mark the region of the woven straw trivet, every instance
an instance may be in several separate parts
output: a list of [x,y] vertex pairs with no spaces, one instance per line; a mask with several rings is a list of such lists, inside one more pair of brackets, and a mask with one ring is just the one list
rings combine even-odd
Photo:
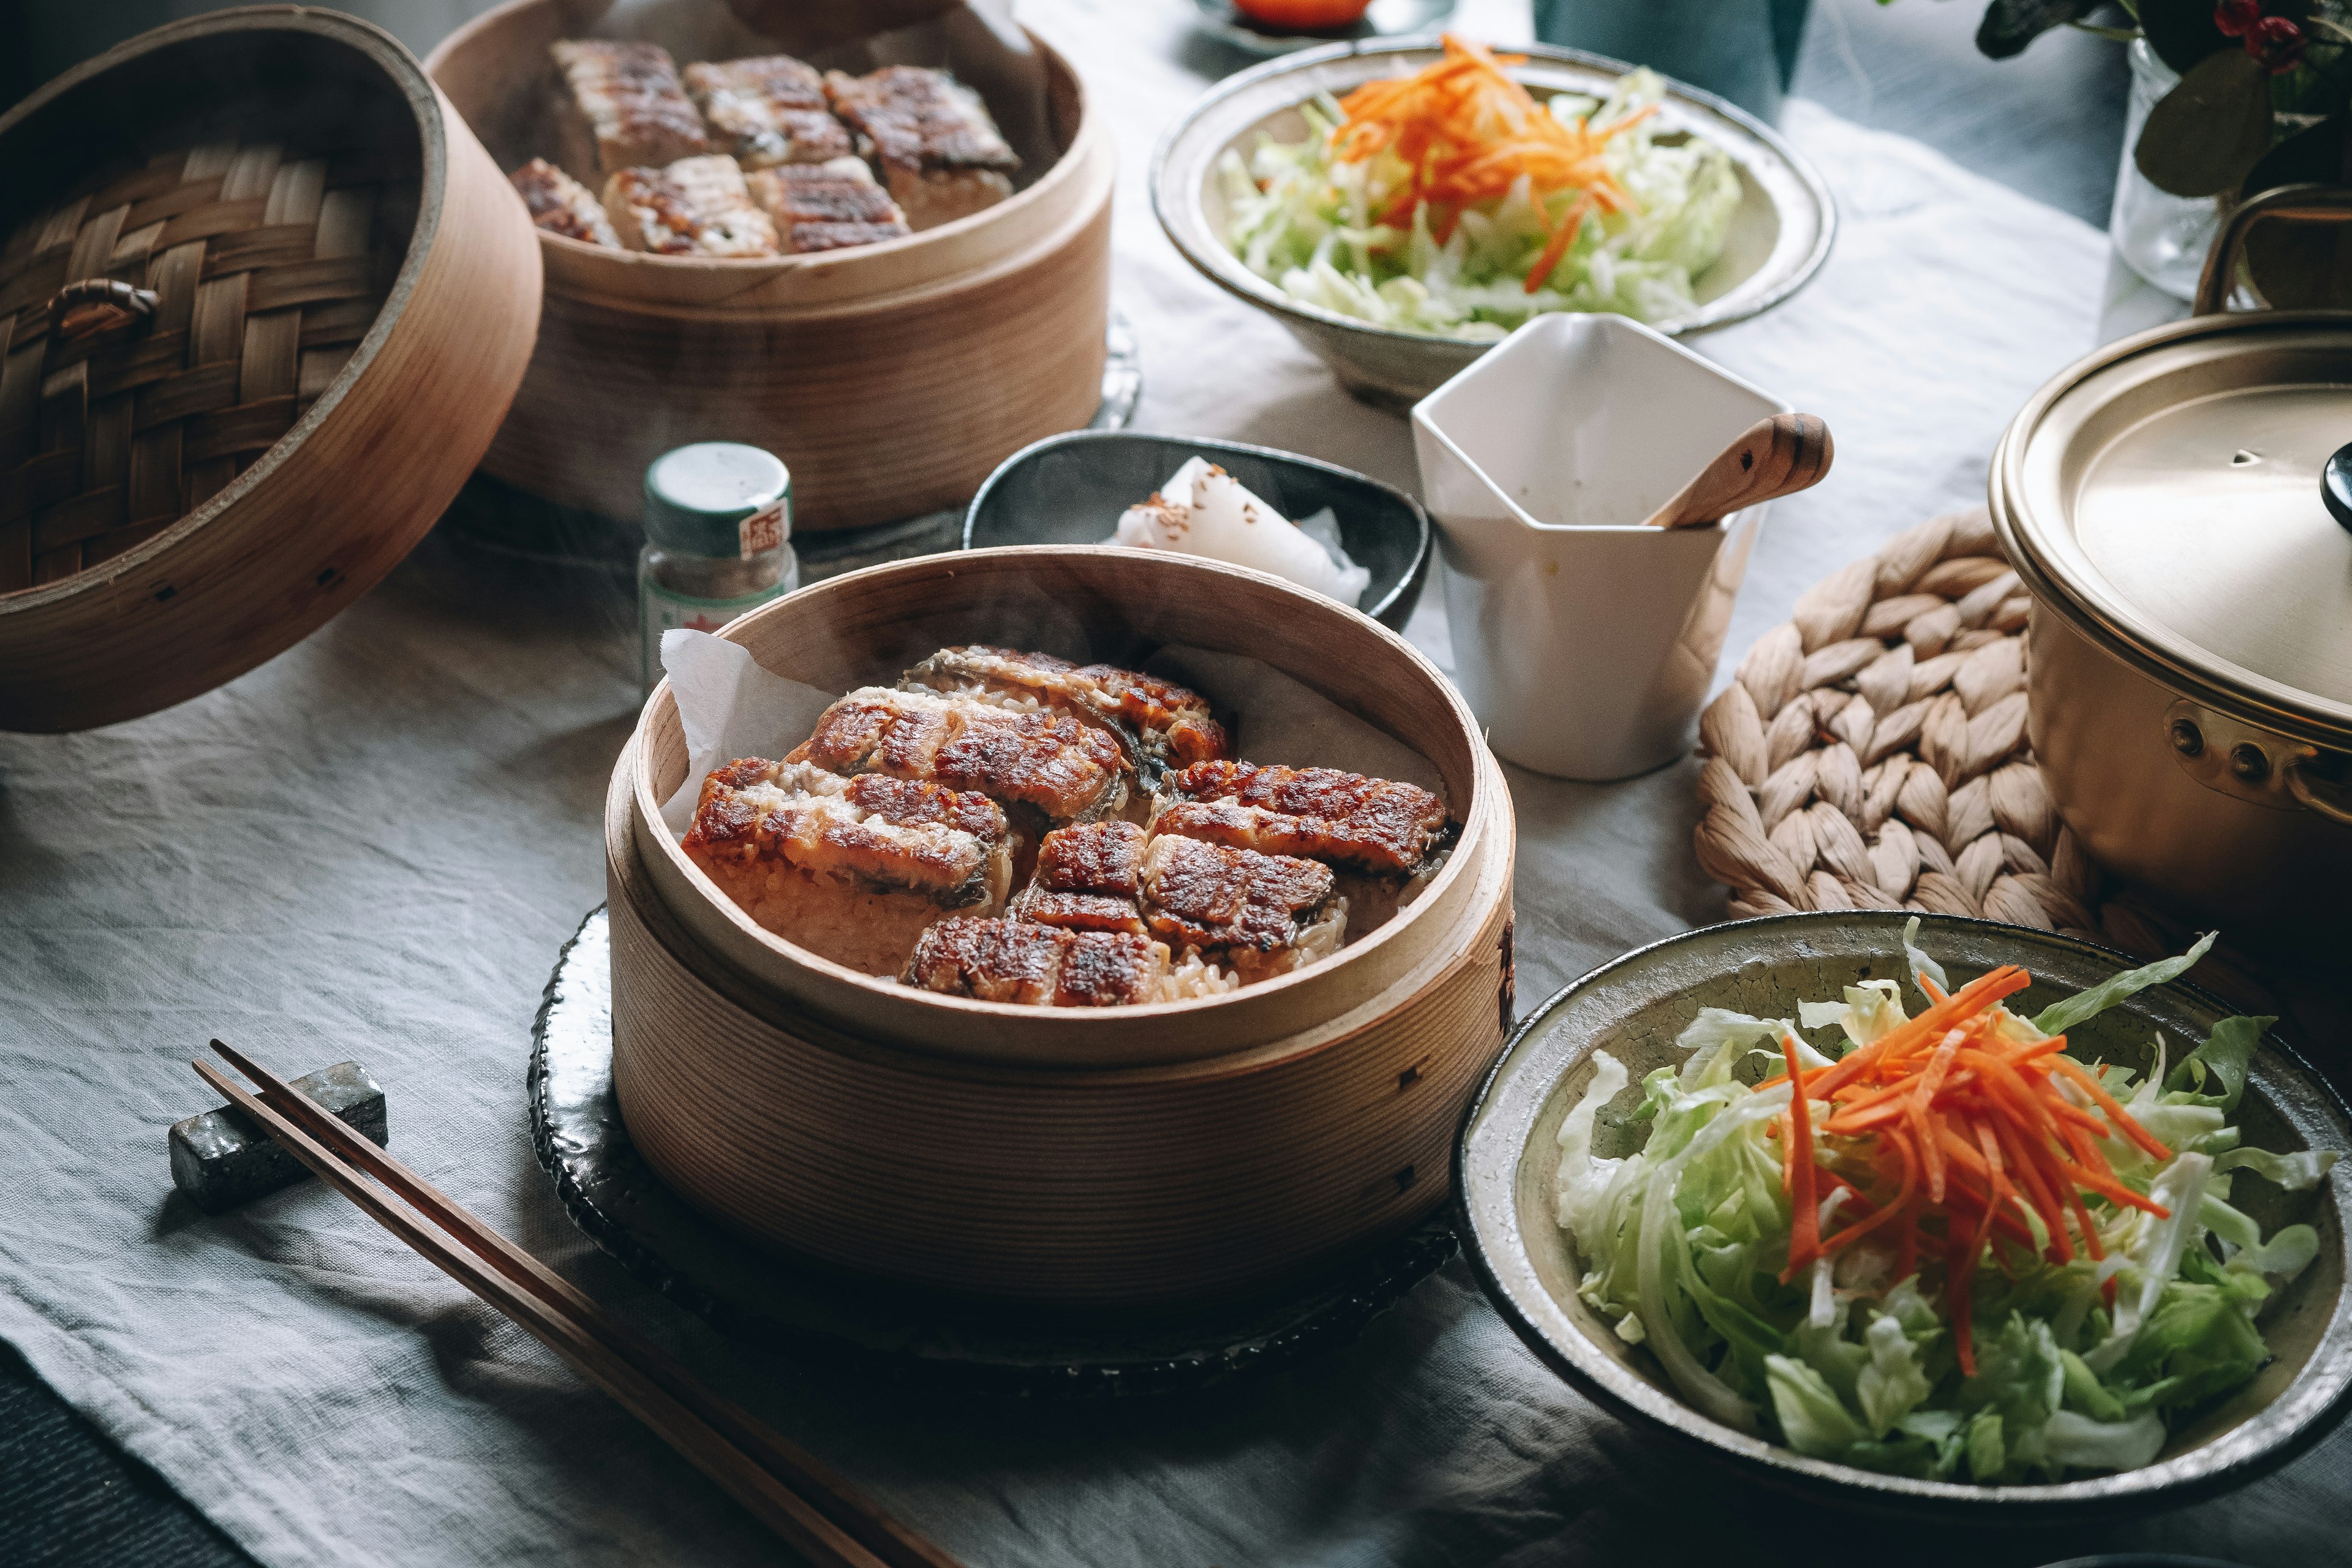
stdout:
[[[1982,509],[1930,519],[1806,591],[1787,622],[1760,637],[1700,721],[1700,798],[1708,809],[1694,836],[1701,867],[1730,888],[1734,918],[1810,910],[1903,910],[1989,918],[2084,937],[2151,958],[2182,951],[2195,934],[2135,891],[2115,886],[2060,819],[2027,742],[2026,591],[2000,552],[1989,512]],[[2242,1004],[2276,1012],[2276,1004],[2235,955],[2219,948],[2198,965],[2196,980]]]

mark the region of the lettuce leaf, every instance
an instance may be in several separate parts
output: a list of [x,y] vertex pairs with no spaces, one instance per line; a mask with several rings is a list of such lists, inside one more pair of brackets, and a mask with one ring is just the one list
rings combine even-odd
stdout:
[[1856,1399],[1873,1436],[1883,1437],[1893,1426],[1928,1397],[1933,1389],[1919,1363],[1918,1349],[1906,1331],[1901,1319],[1884,1312],[1874,1319],[1864,1334],[1870,1361],[1859,1373],[1856,1382]]
[[2044,1447],[2052,1462],[2084,1469],[2118,1471],[2142,1468],[2154,1460],[2166,1440],[2166,1428],[2162,1418],[2150,1410],[2126,1420],[2100,1421],[2070,1410],[2061,1410],[2051,1416],[2044,1426]]
[[2292,1279],[2315,1259],[2318,1252],[2318,1235],[2309,1224],[2281,1226],[2265,1243],[2254,1220],[2208,1192],[2202,1198],[2197,1220],[2221,1240],[2227,1267],[2233,1270]]
[[2115,1373],[2127,1408],[2158,1408],[2194,1405],[2247,1381],[2270,1357],[2268,1349],[2247,1311],[2244,1293],[2226,1286],[2176,1281],[2167,1288]]
[[1996,1409],[1985,1408],[1969,1423],[1964,1435],[1965,1451],[1972,1479],[1980,1483],[1990,1484],[2000,1479],[2008,1467],[2003,1418]]
[[2304,1151],[2282,1154],[2256,1148],[2233,1147],[2214,1156],[2214,1169],[2217,1173],[2247,1168],[2286,1191],[2304,1191],[2315,1186],[2341,1158],[2337,1151]]
[[1835,1003],[1803,1002],[1800,1005],[1800,1019],[1807,1029],[1813,1029],[1834,1025],[1841,1027],[1853,1048],[1868,1045],[1906,1021],[1895,982],[1882,979],[1865,981],[1844,989],[1843,1000]]
[[[2179,1063],[2166,1079],[2167,1097],[2177,1103],[2204,1105],[2228,1112],[2236,1110],[2242,1094],[2252,1055],[2263,1035],[2277,1022],[2275,1016],[2236,1016],[2218,1022],[2206,1042]],[[2217,1080],[2223,1088],[2221,1094],[2204,1094],[2205,1086]]]
[[[1952,990],[1946,973],[1938,963],[1916,945],[1920,921],[1916,915],[1906,921],[1901,940],[1906,960],[1906,977],[1916,987],[1922,973],[1938,988],[1948,994]],[[1923,988],[1921,994],[1925,1000],[1927,995]]]
[[1772,1406],[1786,1442],[1798,1452],[1818,1458],[1836,1458],[1870,1436],[1842,1403],[1819,1372],[1803,1363],[1785,1356],[1769,1356],[1765,1363]]
[[2168,1210],[2168,1218],[2144,1217],[2140,1235],[2127,1258],[2138,1279],[2137,1287],[2119,1293],[2111,1335],[2084,1358],[2091,1369],[2105,1374],[2132,1350],[2137,1334],[2179,1269],[2183,1252],[2200,1228],[2199,1215],[2212,1165],[2210,1156],[2183,1152],[2168,1164],[2148,1189],[2149,1199]]
[[2113,976],[2109,980],[2044,1009],[2031,1021],[2045,1035],[2062,1035],[2140,991],[2174,980],[2195,964],[2210,949],[2219,932],[2209,932],[2185,953]]

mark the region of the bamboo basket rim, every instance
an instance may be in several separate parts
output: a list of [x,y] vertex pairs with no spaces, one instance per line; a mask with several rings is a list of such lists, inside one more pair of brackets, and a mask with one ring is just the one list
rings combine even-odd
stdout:
[[[655,277],[668,273],[734,273],[751,285],[771,276],[814,275],[856,269],[877,258],[894,257],[930,247],[929,241],[952,240],[1038,202],[1039,192],[1066,184],[1091,142],[1106,135],[1082,77],[1061,54],[1025,24],[1015,23],[1045,62],[1064,74],[1077,94],[1076,131],[1045,174],[1002,203],[929,229],[895,238],[827,252],[762,257],[676,256],[622,250],[541,229],[538,231],[541,250],[563,258],[565,265],[606,268],[616,280],[635,269],[651,268]],[[542,4],[544,0],[506,0],[448,35],[424,61],[428,77],[446,59],[471,46],[477,34],[492,29],[509,14]]]
[[[1463,830],[1446,864],[1414,900],[1384,925],[1320,963],[1214,996],[1112,1008],[1073,1009],[952,996],[866,974],[821,956],[760,927],[690,860],[664,822],[651,763],[654,731],[681,724],[667,677],[650,694],[620,763],[627,770],[638,853],[655,841],[677,879],[697,891],[739,935],[783,964],[814,973],[838,986],[936,1016],[940,1024],[916,1049],[985,1061],[1007,1060],[1006,1053],[956,1038],[958,1018],[1053,1023],[1055,1033],[1087,1037],[1100,1043],[1079,1049],[1119,1051],[1118,1061],[1141,1060],[1115,1041],[1120,1024],[1199,1018],[1207,1036],[1222,1016],[1324,980],[1342,965],[1360,965],[1381,952],[1421,919],[1446,906],[1459,883],[1476,875],[1496,833],[1514,835],[1506,785],[1484,744],[1484,731],[1457,689],[1427,658],[1399,635],[1356,611],[1266,574],[1202,558],[1113,546],[999,546],[884,563],[826,580],[761,606],[716,634],[740,645],[744,628],[769,616],[790,614],[809,595],[899,573],[927,563],[951,575],[968,563],[1100,554],[1153,561],[1164,568],[1228,576],[1281,591],[1310,610],[1349,616],[1407,659],[1433,687],[1472,745],[1469,802],[1447,802]],[[1231,1054],[1238,1047],[1228,1036],[1184,1056],[1151,1059],[1189,1059]],[[1021,1056],[1078,1065],[1069,1050],[1042,1042]],[[1297,671],[1282,671],[1313,689],[1316,682]]]
[[439,229],[447,175],[446,102],[421,65],[389,31],[359,16],[302,5],[260,4],[189,17],[144,32],[59,75],[0,116],[0,141],[55,100],[134,58],[206,36],[270,30],[308,33],[347,47],[383,71],[410,109],[419,134],[421,199],[406,252],[377,315],[347,362],[319,397],[281,437],[221,490],[153,537],[104,562],[59,580],[0,595],[0,616],[51,606],[102,586],[166,553],[233,509],[260,486],[328,419],[375,360],[414,293]]

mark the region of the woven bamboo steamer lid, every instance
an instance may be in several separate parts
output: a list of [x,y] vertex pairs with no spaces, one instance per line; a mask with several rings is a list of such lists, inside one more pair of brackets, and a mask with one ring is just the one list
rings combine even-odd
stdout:
[[[543,499],[617,517],[635,517],[645,466],[684,439],[736,440],[776,452],[793,470],[795,529],[803,533],[890,521],[963,502],[1005,457],[1043,437],[1086,426],[1099,405],[1109,302],[1111,192],[1118,157],[1103,117],[1070,65],[1035,35],[1024,32],[1044,80],[1036,178],[996,206],[911,237],[816,255],[721,258],[621,252],[541,230],[548,290],[538,353],[484,470]],[[682,0],[657,8],[615,6],[611,0],[510,0],[452,33],[426,64],[505,169],[555,151],[542,110],[553,85],[547,47],[560,38],[623,36],[663,44],[680,64],[777,52],[813,54],[950,7],[897,3],[817,6]],[[572,169],[591,188],[602,188],[596,171]]]
[[325,11],[268,5],[159,27],[75,68],[0,118],[0,160],[16,172],[0,211],[0,728],[65,731],[131,718],[207,690],[294,644],[384,576],[428,530],[487,447],[528,361],[539,307],[539,270],[527,213],[411,55],[380,28]]
[[[2113,884],[2059,816],[2027,741],[2026,625],[2032,599],[1997,545],[1990,513],[1981,508],[1929,519],[1816,584],[1798,599],[1790,620],[1761,636],[1700,719],[1700,798],[1706,810],[1693,837],[1702,868],[1731,889],[1730,913],[1738,919],[1803,910],[1895,909],[1985,918],[2082,936],[2151,959],[2183,950],[2195,936],[2145,898]],[[2275,1013],[2278,1004],[2237,956],[2219,948],[2198,965],[2197,979],[2244,1004]]]

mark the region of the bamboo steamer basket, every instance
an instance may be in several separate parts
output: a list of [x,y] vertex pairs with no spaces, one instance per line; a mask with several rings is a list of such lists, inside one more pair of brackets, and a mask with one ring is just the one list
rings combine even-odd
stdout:
[[527,213],[471,134],[401,45],[373,26],[328,12],[271,5],[223,13],[157,28],[75,68],[0,117],[0,163],[16,173],[0,202],[0,728],[67,731],[133,718],[206,691],[290,647],[382,579],[431,528],[488,445],[530,355],[541,284]]
[[[815,256],[700,259],[623,252],[541,231],[547,285],[537,352],[513,409],[483,466],[492,475],[552,501],[625,519],[637,515],[644,468],[665,449],[692,440],[740,441],[776,452],[794,473],[794,528],[804,532],[890,521],[962,503],[1002,459],[1039,437],[1087,425],[1099,403],[1108,311],[1110,198],[1117,151],[1071,67],[1031,34],[1046,80],[1043,134],[1056,156],[1038,178],[993,208],[902,239]],[[680,63],[795,49],[795,40],[751,33],[717,0],[696,0],[608,18],[611,0],[513,0],[451,34],[426,66],[506,170],[553,149],[541,110],[551,79],[547,46],[565,37],[626,35],[664,44]],[[598,189],[595,171],[572,171]]]
[[1168,642],[1255,656],[1413,746],[1436,767],[1463,832],[1450,860],[1422,897],[1382,929],[1301,973],[1201,1002],[1103,1010],[1028,1008],[946,996],[855,973],[758,929],[691,865],[659,819],[658,805],[686,777],[685,744],[667,683],[656,689],[614,772],[604,826],[613,930],[615,1090],[633,1139],[662,1178],[697,1205],[762,1242],[852,1270],[978,1295],[1083,1307],[1166,1303],[1251,1292],[1411,1227],[1447,1197],[1447,1151],[1461,1108],[1510,1023],[1513,822],[1507,787],[1461,698],[1412,647],[1365,617],[1258,574],[1155,552],[1016,547],[897,563],[831,580],[749,615],[726,631],[768,669],[834,691],[886,678],[944,643],[992,639],[1091,657],[1132,658]]

